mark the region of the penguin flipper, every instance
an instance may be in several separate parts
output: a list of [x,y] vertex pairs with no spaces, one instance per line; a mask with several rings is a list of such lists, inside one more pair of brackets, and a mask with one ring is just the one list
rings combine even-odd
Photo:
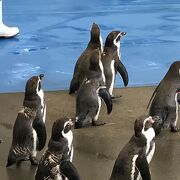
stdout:
[[141,175],[142,179],[143,180],[151,180],[150,170],[149,169],[149,165],[145,156],[138,158],[136,162],[136,165]]
[[116,61],[115,62],[115,70],[119,72],[123,80],[124,84],[124,86],[127,86],[129,81],[128,73],[125,67],[120,60]]
[[37,120],[35,119],[33,123],[33,127],[37,134],[38,139],[38,143],[37,150],[40,151],[43,149],[46,143],[46,128],[44,122],[41,120]]
[[78,172],[75,166],[69,161],[63,161],[60,166],[60,172],[62,172],[62,174],[66,176],[69,180],[80,180],[80,177]]
[[99,96],[103,99],[106,105],[107,109],[107,114],[110,114],[112,110],[112,105],[113,107],[112,103],[112,99],[110,94],[106,87],[102,86],[104,87],[100,87],[98,92]]
[[79,81],[77,80],[73,77],[73,79],[71,81],[70,85],[69,94],[71,94],[75,93],[75,90],[76,92],[79,88]]

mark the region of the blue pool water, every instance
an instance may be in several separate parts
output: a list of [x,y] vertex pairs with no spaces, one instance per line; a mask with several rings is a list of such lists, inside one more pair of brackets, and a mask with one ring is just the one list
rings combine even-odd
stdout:
[[[37,0],[26,1],[20,0],[3,0],[4,16],[4,22],[8,25],[17,25],[21,32],[19,36],[13,39],[6,39],[0,40],[0,92],[11,92],[24,91],[24,87],[27,79],[34,75],[42,73],[46,75],[43,86],[45,90],[51,90],[68,89],[70,81],[72,77],[75,62],[81,53],[85,48],[89,40],[89,31],[93,22],[95,22],[100,25],[103,41],[109,32],[116,29],[127,32],[127,35],[122,38],[121,43],[122,61],[128,70],[130,81],[129,86],[155,85],[161,80],[172,62],[180,58],[180,0],[89,0],[55,0],[51,1]],[[118,75],[116,81],[116,87],[123,87],[122,78]]]

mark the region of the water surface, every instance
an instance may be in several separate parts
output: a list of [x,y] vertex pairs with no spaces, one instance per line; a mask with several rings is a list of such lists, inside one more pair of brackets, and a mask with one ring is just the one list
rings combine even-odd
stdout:
[[[0,82],[1,80],[0,92],[7,92],[24,91],[24,87],[27,79],[32,76],[41,73],[45,73],[46,77],[44,83],[45,90],[51,90],[68,89],[70,81],[72,77],[74,66],[77,59],[85,48],[89,40],[89,31],[93,22],[95,22],[100,25],[102,36],[104,41],[109,32],[116,29],[127,32],[127,35],[123,37],[121,43],[122,61],[128,70],[130,81],[128,86],[156,85],[163,77],[172,62],[180,58],[180,28],[179,24],[180,20],[180,2],[177,0],[120,0],[102,0],[98,1],[92,0],[81,0],[75,1],[71,0],[37,1],[33,0],[29,1],[20,1],[3,1],[4,15],[4,22],[8,25],[17,25],[20,29],[20,35],[13,39],[6,39],[0,40]],[[116,81],[116,87],[123,87],[122,78],[118,75]]]

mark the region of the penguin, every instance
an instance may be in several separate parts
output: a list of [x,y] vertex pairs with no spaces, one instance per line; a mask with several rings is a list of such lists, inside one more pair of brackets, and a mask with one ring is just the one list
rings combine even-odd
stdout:
[[34,76],[29,79],[26,84],[25,92],[25,96],[22,110],[20,110],[17,116],[13,129],[13,135],[12,144],[9,153],[6,167],[13,165],[15,162],[18,166],[21,162],[21,161],[30,160],[32,165],[37,165],[38,163],[38,159],[36,158],[37,150],[41,151],[45,145],[46,141],[46,130],[45,125],[46,107],[44,99],[44,94],[41,88],[41,82],[43,76],[45,76],[41,74],[38,76]]
[[36,117],[33,123],[33,127],[35,130],[37,134],[39,141],[38,146],[38,150],[41,151],[45,145],[46,141],[46,130],[45,126],[46,112],[46,105],[45,100],[44,93],[42,89],[41,83],[44,76],[44,74],[40,74],[39,76],[34,76],[29,79],[26,84],[25,91],[25,95],[23,103],[23,106],[31,108],[37,111],[36,116]]
[[43,155],[40,161],[35,174],[35,180],[42,180],[46,179],[53,180],[64,180],[66,177],[70,180],[79,180],[80,178],[79,174],[76,168],[72,163],[73,153],[73,143],[72,145],[73,138],[73,134],[71,129],[73,125],[73,120],[66,117],[65,118],[61,118],[55,121],[52,128],[52,132],[51,137],[49,141],[48,146]]
[[[71,79],[69,94],[72,94],[76,92],[82,84],[83,80],[85,79],[89,69],[90,59],[89,61],[92,51],[96,49],[100,49],[99,50],[101,54],[103,50],[103,46],[102,39],[99,26],[95,23],[93,23],[91,30],[91,37],[89,42],[86,48],[80,56],[77,61],[75,65],[73,76],[72,81]],[[103,66],[102,65],[101,60],[100,63],[100,67],[103,74],[104,74]],[[105,82],[105,78],[104,76],[104,80]]]
[[180,61],[176,61],[171,64],[171,65],[164,77],[154,91],[151,97],[147,107],[149,110],[149,115],[152,116],[159,116],[159,119],[154,123],[153,127],[155,130],[157,136],[160,133],[162,128],[166,128],[170,127],[171,132],[177,132],[180,130],[177,126],[178,116],[179,104],[178,99],[179,99],[180,79]]
[[117,72],[119,72],[123,80],[124,84],[124,86],[127,86],[128,84],[129,79],[128,77],[128,73],[125,67],[121,61],[120,46],[120,41],[122,36],[126,35],[126,33],[125,32],[117,31],[111,31],[113,32],[109,33],[106,39],[103,53],[102,54],[101,60],[103,65],[105,78],[106,84],[107,89],[108,89],[110,94],[112,98],[116,98],[113,95],[113,90],[115,79]]
[[76,115],[75,129],[80,128],[84,125],[89,122],[93,122],[92,123],[93,126],[97,126],[104,125],[105,123],[101,121],[97,121],[98,119],[101,106],[101,99],[103,99],[107,107],[107,113],[110,114],[112,110],[112,102],[111,97],[107,89],[104,85],[104,82],[101,69],[99,65],[100,58],[100,54],[98,50],[94,50],[91,55],[90,60],[89,70],[86,78],[83,82],[78,92],[77,91],[76,102]]
[[155,132],[152,126],[154,122],[154,119],[150,116],[145,116],[143,115],[136,119],[134,126],[134,133],[135,133],[119,154],[115,162],[110,179],[111,180],[136,180],[140,179],[141,176],[143,180],[151,180],[151,176],[149,168],[149,164],[153,156],[155,149],[155,141],[154,143]]

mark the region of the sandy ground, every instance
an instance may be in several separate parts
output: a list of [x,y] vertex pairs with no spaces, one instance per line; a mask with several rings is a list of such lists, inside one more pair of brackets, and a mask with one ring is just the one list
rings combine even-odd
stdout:
[[[121,99],[114,100],[112,113],[109,115],[106,114],[106,108],[103,103],[99,119],[105,121],[106,125],[99,127],[95,127],[89,126],[81,129],[73,130],[74,136],[74,149],[75,147],[73,163],[77,168],[83,180],[108,180],[111,173],[114,162],[120,151],[133,134],[133,128],[135,119],[142,114],[147,113],[146,108],[149,99],[155,87],[140,87],[136,88],[129,88],[115,89],[114,95],[122,95]],[[19,168],[15,166],[8,168],[5,167],[12,138],[12,128],[18,112],[21,109],[24,96],[24,93],[13,93],[11,94],[0,94],[0,138],[4,141],[0,145],[0,179],[7,180],[26,179],[30,180],[34,179],[34,173],[36,168],[31,166],[29,162],[23,162]],[[166,180],[179,180],[180,174],[179,168],[180,156],[180,137],[179,133],[174,134],[169,132],[169,130],[164,130],[156,140],[156,150],[153,158],[150,164],[152,179],[157,180],[161,179]],[[74,117],[75,113],[75,96],[73,95],[69,96],[67,91],[58,91],[54,92],[45,92],[45,95],[47,107],[47,112],[46,125],[49,139],[53,122],[58,118],[63,116]],[[43,152],[42,150],[38,155],[38,159]]]

